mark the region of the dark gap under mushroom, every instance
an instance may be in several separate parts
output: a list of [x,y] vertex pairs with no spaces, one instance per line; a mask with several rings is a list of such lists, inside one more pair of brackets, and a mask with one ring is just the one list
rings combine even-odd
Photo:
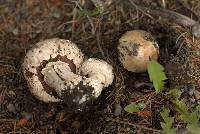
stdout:
[[[84,108],[85,105],[92,102],[95,98],[93,94],[93,92],[94,88],[92,86],[86,85],[83,84],[83,81],[81,81],[73,90],[72,88],[72,92],[66,91],[68,90],[63,90],[61,94],[61,98],[67,106],[68,107],[71,109],[73,109],[80,108],[80,109]],[[86,98],[85,99],[89,101],[84,101],[83,103],[79,104],[80,100],[84,97],[84,94]]]

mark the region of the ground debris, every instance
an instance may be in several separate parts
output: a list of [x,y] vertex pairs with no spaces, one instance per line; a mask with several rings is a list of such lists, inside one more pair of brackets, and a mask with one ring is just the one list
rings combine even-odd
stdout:
[[[18,1],[6,0],[0,1],[0,133],[4,134],[11,133],[22,133],[26,134],[35,133],[59,133],[64,134],[83,133],[109,133],[113,132],[120,133],[161,133],[161,127],[159,123],[160,118],[159,113],[163,105],[167,105],[173,112],[173,108],[169,103],[165,96],[155,94],[147,73],[137,74],[129,72],[123,68],[118,59],[117,48],[118,40],[122,34],[129,30],[139,29],[148,31],[154,35],[160,47],[160,56],[159,61],[165,68],[168,79],[165,84],[167,88],[175,87],[181,90],[188,85],[195,85],[195,90],[191,92],[187,91],[182,91],[187,94],[185,99],[189,102],[192,101],[191,105],[195,105],[196,101],[200,99],[200,41],[192,36],[191,29],[150,17],[149,14],[140,11],[131,5],[132,8],[127,8],[127,4],[121,0],[117,0],[93,16],[86,14],[82,15],[84,7],[76,0],[47,0],[43,1],[33,0],[24,0]],[[78,44],[87,57],[93,57],[103,59],[110,63],[114,68],[115,81],[111,86],[105,89],[100,97],[91,104],[90,108],[86,107],[86,112],[77,111],[73,112],[62,104],[49,104],[43,103],[36,98],[27,90],[28,86],[21,72],[21,63],[28,49],[34,45],[38,41],[53,37],[58,37],[71,40]],[[164,7],[170,10],[179,12],[179,5],[175,2],[171,0],[162,2],[153,0],[143,0],[139,1],[131,0],[141,5],[147,6],[153,6]],[[126,105],[132,102],[143,102],[147,102],[149,107],[134,114],[128,114],[123,110]],[[200,14],[200,5],[198,1],[188,1],[190,7],[195,13]],[[184,9],[179,13],[185,14]],[[184,128],[184,124],[178,127]],[[177,120],[175,125],[179,125]],[[188,97],[191,93],[193,95]]]

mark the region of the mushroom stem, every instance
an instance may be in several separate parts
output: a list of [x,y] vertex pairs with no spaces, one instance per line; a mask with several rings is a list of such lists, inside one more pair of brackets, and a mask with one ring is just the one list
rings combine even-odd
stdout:
[[69,64],[59,61],[55,62],[52,62],[48,63],[44,69],[42,69],[42,73],[44,76],[44,81],[59,94],[60,97],[62,92],[64,90],[72,90],[79,84],[82,79],[82,77],[81,76],[74,73],[72,71],[69,67]]

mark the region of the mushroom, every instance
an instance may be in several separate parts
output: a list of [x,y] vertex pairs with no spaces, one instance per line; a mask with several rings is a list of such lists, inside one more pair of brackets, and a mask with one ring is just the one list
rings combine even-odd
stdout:
[[125,33],[119,40],[118,51],[119,55],[119,59],[123,65],[126,70],[137,73],[144,72],[147,70],[147,65],[149,60],[152,59],[157,60],[158,58],[159,53],[159,49],[158,45],[151,34],[145,31],[141,30],[133,30]]
[[[104,61],[93,59],[89,59],[83,62],[84,56],[83,54],[76,45],[68,40],[54,38],[43,41],[38,43],[32,48],[28,51],[25,57],[22,65],[25,78],[26,79],[32,93],[39,99],[45,102],[58,102],[62,101],[66,103],[70,107],[80,107],[99,96],[103,88],[111,84],[113,80],[112,66]],[[104,71],[101,75],[99,70]],[[83,74],[84,76],[80,75]]]
[[[64,86],[61,84],[67,83],[63,77],[67,77],[65,76],[60,76],[61,71],[62,72],[68,74],[74,74],[74,75],[73,79],[75,77],[78,79],[72,81],[76,84],[80,82],[81,78],[77,76],[75,76],[75,74],[83,61],[84,54],[83,56],[83,54],[76,45],[68,40],[59,39],[57,38],[52,38],[54,39],[49,39],[42,41],[38,43],[32,48],[28,51],[24,59],[23,65],[22,65],[25,78],[26,79],[32,93],[39,99],[45,102],[57,102],[61,101],[58,94],[59,90],[64,90],[57,88],[60,86]],[[57,84],[57,87],[53,87]],[[48,78],[49,82],[46,80]],[[55,92],[54,88],[57,90]]]
[[[104,88],[110,86],[108,85],[112,84],[114,77],[113,73],[113,69],[111,65],[106,62],[105,61],[93,58],[89,58],[83,62],[81,67],[80,68],[80,73],[79,75],[69,74],[65,74],[66,78],[68,76],[72,76],[70,80],[75,80],[73,83],[79,81],[79,83],[76,83],[74,87],[74,84],[69,85],[72,86],[71,90],[68,89],[68,87],[63,90],[62,91],[60,95],[61,99],[67,103],[68,103],[68,106],[73,107],[77,107],[81,108],[83,106],[87,103],[92,101],[100,96],[101,92]],[[53,88],[56,88],[56,84],[55,87]],[[61,75],[64,73],[60,74]]]
[[84,84],[92,86],[94,89],[93,93],[96,98],[100,95],[101,92],[104,87],[108,87],[113,81],[114,77],[113,72],[113,67],[105,61],[93,58],[89,58],[88,60],[84,61],[81,68],[81,72],[83,76],[85,76],[83,81],[84,83]]

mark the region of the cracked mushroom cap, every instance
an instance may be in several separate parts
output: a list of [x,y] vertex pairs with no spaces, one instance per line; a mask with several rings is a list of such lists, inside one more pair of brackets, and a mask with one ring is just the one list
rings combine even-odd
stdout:
[[59,97],[62,91],[66,88],[73,89],[75,84],[76,86],[82,79],[82,77],[76,74],[83,60],[84,56],[83,54],[76,45],[68,40],[53,38],[54,39],[49,39],[42,41],[38,43],[32,48],[28,51],[24,59],[24,61],[22,65],[25,78],[26,79],[32,93],[39,99],[45,102],[57,102],[61,101],[60,97]]
[[103,88],[106,87],[107,87],[112,84],[114,77],[113,71],[113,67],[105,61],[93,58],[89,58],[88,60],[84,61],[81,67],[81,72],[84,77],[83,83],[84,85],[88,85],[92,87],[93,89],[93,94],[96,99],[100,94]]
[[157,60],[158,58],[159,53],[159,49],[158,45],[151,34],[145,31],[141,30],[133,30],[125,33],[119,40],[118,51],[119,55],[119,59],[123,65],[125,69],[136,73],[145,72],[147,69],[147,65],[149,60],[152,59]]

